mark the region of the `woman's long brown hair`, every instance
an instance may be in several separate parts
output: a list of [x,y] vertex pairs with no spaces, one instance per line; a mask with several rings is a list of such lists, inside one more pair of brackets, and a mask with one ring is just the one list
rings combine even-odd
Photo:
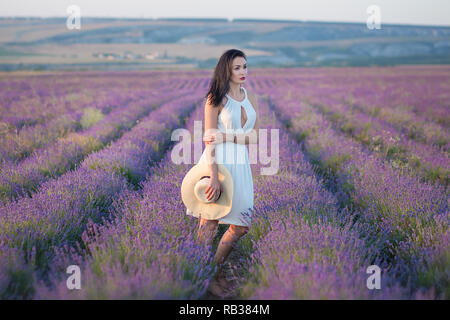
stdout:
[[223,53],[218,62],[215,68],[214,72],[213,77],[210,83],[210,87],[208,92],[205,96],[206,99],[210,99],[210,103],[215,107],[219,107],[222,100],[225,95],[230,89],[229,82],[231,78],[232,72],[232,63],[235,57],[243,57],[246,61],[247,58],[243,51],[236,49],[231,49]]

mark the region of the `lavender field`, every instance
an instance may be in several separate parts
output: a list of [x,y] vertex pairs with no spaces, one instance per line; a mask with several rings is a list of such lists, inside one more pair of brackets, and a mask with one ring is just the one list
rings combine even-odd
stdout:
[[[254,216],[249,232],[239,242],[226,262],[227,279],[234,280],[234,299],[450,299],[449,187],[450,115],[450,66],[402,66],[381,67],[251,69],[245,87],[258,95],[261,128],[272,129],[279,129],[279,172],[275,175],[261,175],[262,163],[252,164],[255,196]],[[227,226],[221,225],[213,247],[203,248],[196,243],[197,219],[186,215],[180,192],[181,182],[193,164],[174,164],[171,155],[178,142],[171,140],[172,132],[179,127],[194,132],[194,121],[203,121],[203,108],[211,74],[205,71],[147,71],[143,72],[84,72],[0,75],[0,299],[208,299],[207,289],[215,271],[213,260],[216,245]],[[68,290],[66,268],[76,264],[81,270],[81,290]],[[368,289],[366,268],[372,265],[381,267],[381,289]]]

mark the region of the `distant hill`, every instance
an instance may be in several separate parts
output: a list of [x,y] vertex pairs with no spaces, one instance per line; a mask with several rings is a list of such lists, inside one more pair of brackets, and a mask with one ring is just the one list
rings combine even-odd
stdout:
[[159,68],[214,68],[221,53],[230,48],[238,48],[247,52],[249,66],[258,67],[341,66],[391,65],[400,64],[450,64],[450,27],[382,24],[382,30],[369,30],[365,24],[352,23],[270,20],[237,19],[230,21],[226,19],[190,19],[186,18],[142,19],[81,18],[81,30],[68,30],[65,18],[0,18],[0,70],[30,70],[129,69],[137,70]]

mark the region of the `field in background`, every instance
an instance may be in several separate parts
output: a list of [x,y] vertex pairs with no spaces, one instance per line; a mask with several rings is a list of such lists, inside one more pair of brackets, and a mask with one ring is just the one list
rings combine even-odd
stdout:
[[221,54],[228,49],[233,47],[244,50],[249,57],[249,66],[254,67],[379,66],[405,64],[448,64],[450,60],[450,27],[402,25],[383,25],[381,30],[369,30],[364,23],[324,23],[309,21],[253,20],[237,19],[230,21],[223,19],[107,19],[81,18],[81,30],[68,30],[65,18],[29,19],[12,19],[2,18],[0,22],[0,70],[10,71],[15,70],[128,70],[213,68]]
[[[449,299],[449,219],[450,67],[438,65],[367,68],[321,68],[251,69],[245,87],[258,95],[261,128],[280,130],[280,171],[274,176],[260,175],[261,164],[252,165],[255,191],[255,213],[250,231],[239,243],[227,262],[227,278],[233,281],[235,297],[246,299],[393,299]],[[185,128],[192,132],[194,121],[203,121],[203,98],[208,88],[211,71],[178,71],[39,73],[5,73],[1,75],[0,118],[0,299],[58,298],[101,299],[105,298],[194,299],[208,298],[206,290],[214,272],[212,260],[217,238],[211,251],[195,244],[197,220],[186,215],[180,192],[181,181],[193,164],[175,165],[169,155],[175,146],[170,134],[177,128]],[[382,290],[368,290],[366,268],[374,263],[382,269]],[[66,267],[78,264],[83,278],[81,290],[68,291]]]

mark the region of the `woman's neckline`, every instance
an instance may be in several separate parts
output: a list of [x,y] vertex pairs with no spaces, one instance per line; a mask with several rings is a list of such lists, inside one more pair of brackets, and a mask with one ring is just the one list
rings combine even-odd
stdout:
[[244,102],[247,98],[247,94],[245,90],[245,88],[241,87],[243,89],[244,93],[244,99],[241,101],[239,101],[233,98],[228,94],[225,95],[232,100],[237,102],[240,103]]

